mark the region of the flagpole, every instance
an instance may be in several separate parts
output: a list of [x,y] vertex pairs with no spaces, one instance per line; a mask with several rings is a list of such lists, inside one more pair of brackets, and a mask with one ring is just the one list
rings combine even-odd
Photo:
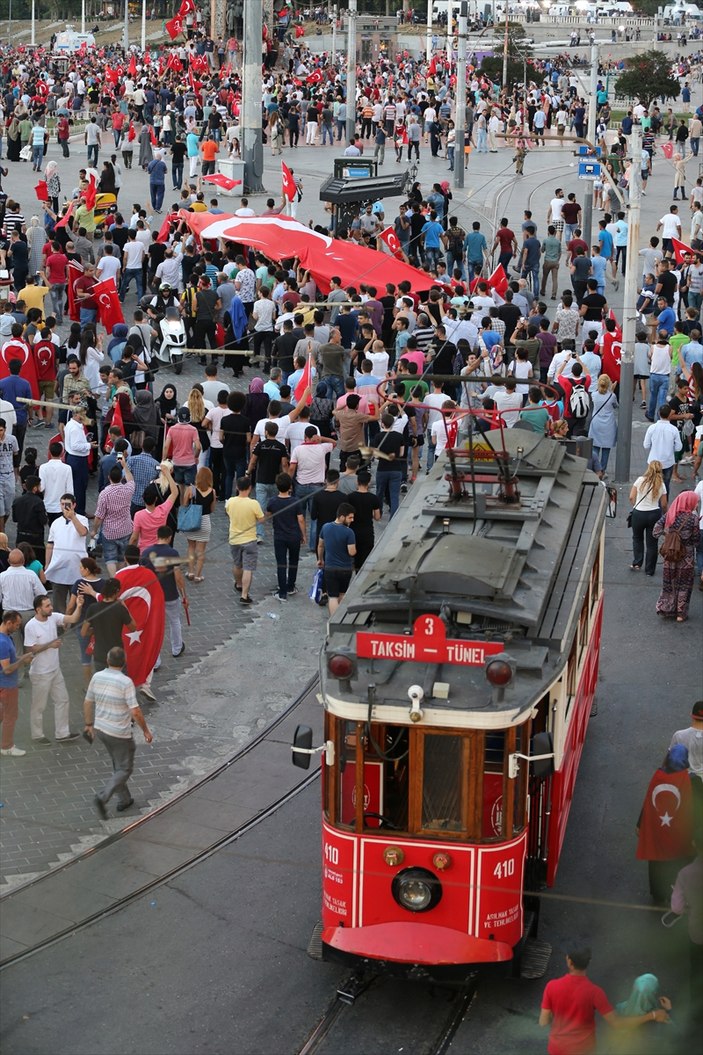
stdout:
[[250,193],[263,193],[262,177],[263,173],[263,148],[261,102],[262,94],[262,28],[263,16],[261,0],[244,0],[243,16],[244,22],[244,40],[242,68],[242,107],[241,118],[242,140],[242,155],[245,166],[245,190]]
[[81,33],[84,34],[85,32],[85,17],[86,9],[85,0],[82,0],[81,13]]
[[146,49],[146,0],[142,0],[141,21],[141,50],[143,55]]
[[347,15],[347,68],[346,91],[346,136],[348,143],[355,133],[356,124],[356,34],[357,0],[349,0],[349,7]]
[[124,0],[124,12],[123,35],[123,48],[126,54],[129,47],[129,21],[128,14],[129,16],[128,8],[129,0]]
[[35,29],[35,0],[32,0],[31,9],[31,43],[33,46],[36,44]]

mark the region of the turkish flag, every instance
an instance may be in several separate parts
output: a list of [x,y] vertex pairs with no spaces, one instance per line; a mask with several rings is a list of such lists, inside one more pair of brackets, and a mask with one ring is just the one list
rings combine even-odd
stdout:
[[93,288],[93,294],[98,300],[98,318],[108,333],[112,333],[115,326],[125,322],[114,279],[110,278],[97,283]]
[[128,67],[128,72],[131,77],[135,77],[137,74],[137,67],[136,60],[134,54],[132,54]]
[[154,572],[138,565],[129,565],[117,571],[116,576],[122,585],[119,599],[127,608],[138,629],[134,631],[123,631],[122,639],[125,652],[127,673],[137,688],[145,683],[157,660],[163,643],[165,620],[165,600],[163,590]]
[[293,201],[297,193],[297,188],[293,174],[285,163],[281,161],[282,179],[282,192],[288,201]]
[[97,196],[97,190],[95,178],[91,176],[87,187],[82,196],[86,207],[89,211],[94,210]]
[[496,292],[500,297],[504,297],[505,292],[508,287],[508,279],[502,265],[498,265],[487,280],[488,286]]
[[136,132],[132,121],[129,123],[127,137],[128,142],[133,142],[136,137]]
[[406,258],[396,233],[392,226],[387,226],[378,236],[387,246],[393,256],[400,260],[405,260]]
[[673,156],[674,146],[672,142],[667,142],[661,145],[662,154],[663,153],[667,160],[671,160]]
[[321,83],[323,79],[322,71],[318,69],[311,72],[306,79],[306,83],[309,85],[313,85]]
[[146,51],[143,58],[143,64],[147,67],[151,65],[151,57],[148,51]]
[[117,70],[106,64],[105,71],[105,78],[113,84],[116,84],[119,78],[119,75]]
[[77,322],[79,321],[79,309],[75,293],[75,283],[84,273],[84,269],[81,263],[74,261],[69,261],[67,272],[68,313],[71,320]]
[[214,184],[219,187],[225,190],[231,190],[243,182],[240,180],[235,180],[221,173],[207,175],[202,177],[202,181]]
[[75,200],[73,200],[69,203],[68,207],[61,218],[54,224],[54,230],[61,228],[66,227],[75,209]]
[[[300,403],[306,388],[310,388],[312,384],[312,356],[308,355],[301,377],[295,387],[294,394],[296,405]],[[307,402],[311,404],[312,396],[308,394]]]
[[670,773],[658,768],[651,780],[644,800],[639,825],[639,835],[636,857],[641,860],[665,861],[692,855],[692,833],[693,821],[691,780],[688,770]]
[[695,254],[696,251],[686,244],[675,238],[671,238],[672,246],[674,250],[677,264],[683,261],[684,253]]
[[48,202],[49,198],[47,183],[41,179],[35,187],[35,191],[37,199],[42,202]]
[[184,18],[189,14],[194,13],[196,9],[195,6],[194,0],[182,0],[178,13],[178,15]]
[[37,85],[37,90],[38,94],[45,98],[48,95],[49,91],[48,85],[44,81],[39,81]]
[[30,383],[32,398],[41,399],[40,395],[35,361],[29,346],[22,339],[13,339],[7,342],[0,353],[0,380],[6,378],[10,375],[9,363],[13,360],[19,360],[22,364],[19,375]]
[[428,75],[434,76],[437,71],[437,60],[435,56],[433,56],[429,65],[428,70]]
[[183,68],[183,64],[175,51],[171,51],[165,66],[175,72],[181,72]]
[[165,23],[165,28],[172,40],[183,33],[183,19],[177,15],[175,17]]
[[152,146],[155,147],[158,145],[158,140],[155,133],[154,127],[152,125],[148,125],[149,129],[150,139]]
[[169,212],[162,223],[157,238],[157,243],[164,243],[168,241],[170,233],[171,224],[178,221],[178,212]]

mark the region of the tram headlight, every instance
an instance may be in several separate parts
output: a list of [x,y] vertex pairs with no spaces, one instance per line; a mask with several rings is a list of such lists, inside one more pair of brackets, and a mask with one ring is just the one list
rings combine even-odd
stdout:
[[397,903],[411,912],[424,912],[436,906],[442,898],[442,887],[438,878],[426,869],[422,868],[408,868],[397,874],[392,881],[392,894]]
[[354,662],[350,657],[342,654],[335,654],[330,656],[327,662],[328,671],[331,675],[339,680],[344,680],[348,679],[352,676],[354,669]]
[[489,660],[485,668],[485,675],[490,684],[497,688],[502,688],[508,685],[514,676],[515,670],[514,664],[505,653],[501,653]]

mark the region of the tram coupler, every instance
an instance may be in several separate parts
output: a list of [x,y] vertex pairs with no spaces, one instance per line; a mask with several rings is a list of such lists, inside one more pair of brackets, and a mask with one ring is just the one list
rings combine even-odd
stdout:
[[372,981],[374,976],[363,969],[351,975],[340,987],[337,991],[337,998],[340,1002],[350,1006],[354,1004],[357,998],[368,988]]

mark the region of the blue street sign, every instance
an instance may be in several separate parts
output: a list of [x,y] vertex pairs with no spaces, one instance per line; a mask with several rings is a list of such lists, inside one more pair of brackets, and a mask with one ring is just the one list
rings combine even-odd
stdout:
[[601,167],[599,162],[593,161],[585,161],[579,163],[578,170],[578,180],[596,180],[600,178],[601,172]]

